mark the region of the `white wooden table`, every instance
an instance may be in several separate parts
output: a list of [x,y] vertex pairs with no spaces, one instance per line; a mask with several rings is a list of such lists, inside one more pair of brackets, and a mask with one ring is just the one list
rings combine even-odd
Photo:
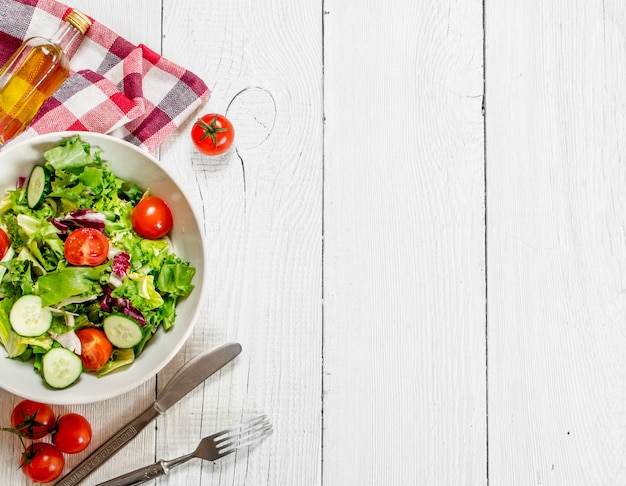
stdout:
[[[276,433],[259,447],[215,464],[192,461],[155,484],[308,486],[385,485],[626,485],[626,4],[621,0],[517,2],[505,1],[345,1],[106,0],[75,0],[72,4],[136,43],[142,42],[203,77],[214,92],[202,111],[230,112],[238,128],[238,155],[218,163],[195,153],[185,126],[163,145],[158,156],[202,206],[210,249],[208,300],[190,341],[157,378],[118,398],[90,405],[56,408],[83,413],[92,421],[96,436],[88,451],[68,461],[71,468],[130,418],[147,407],[174,372],[199,351],[232,340],[243,344],[242,356],[170,410],[84,483],[91,485],[140,465],[189,452],[202,436],[261,411],[270,415]],[[2,484],[29,484],[15,466],[20,446],[12,436],[0,433],[0,474]],[[20,398],[0,393],[0,425]]]

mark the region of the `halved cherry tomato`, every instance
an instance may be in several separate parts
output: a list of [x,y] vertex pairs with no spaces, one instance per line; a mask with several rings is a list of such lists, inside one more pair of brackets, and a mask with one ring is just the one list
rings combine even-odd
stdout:
[[65,464],[65,460],[61,451],[55,445],[45,442],[35,442],[28,447],[22,455],[21,468],[24,474],[34,482],[42,483],[46,483],[56,480],[61,474]]
[[166,235],[173,228],[173,217],[170,209],[166,202],[155,196],[147,196],[142,198],[134,209],[130,219],[133,227],[138,234],[144,238],[151,239],[159,239]]
[[102,330],[91,327],[79,329],[76,333],[81,343],[81,353],[80,357],[84,368],[89,371],[96,371],[107,363],[112,353],[113,349],[112,345]]
[[56,422],[55,414],[50,406],[45,404],[29,400],[21,400],[12,411],[11,418],[12,427],[18,431],[22,435],[31,439],[39,439],[50,433],[54,429]]
[[57,429],[52,438],[53,443],[58,447],[61,452],[73,454],[83,451],[88,446],[91,441],[92,435],[92,429],[88,420],[82,415],[75,413],[69,413],[58,418],[57,425]]
[[233,125],[224,115],[211,113],[203,116],[196,121],[191,130],[191,137],[194,144],[201,153],[212,156],[225,153],[233,144],[235,133]]
[[10,241],[8,236],[6,232],[1,228],[0,229],[0,259],[1,259],[5,256],[7,252],[10,247]]
[[99,265],[105,261],[108,255],[109,249],[109,243],[105,235],[100,231],[93,228],[85,227],[74,230],[70,233],[67,238],[64,245],[64,251],[65,257],[70,264],[75,265],[82,265],[95,266]]

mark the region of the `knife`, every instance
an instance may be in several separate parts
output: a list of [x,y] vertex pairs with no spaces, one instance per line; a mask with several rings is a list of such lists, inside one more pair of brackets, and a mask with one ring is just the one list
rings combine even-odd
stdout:
[[199,354],[183,366],[171,379],[157,396],[157,400],[147,409],[126,425],[85,459],[68,474],[61,479],[55,486],[73,486],[79,483],[100,466],[138,434],[146,426],[159,415],[163,414],[173,405],[213,374],[239,355],[242,349],[239,343],[229,343]]

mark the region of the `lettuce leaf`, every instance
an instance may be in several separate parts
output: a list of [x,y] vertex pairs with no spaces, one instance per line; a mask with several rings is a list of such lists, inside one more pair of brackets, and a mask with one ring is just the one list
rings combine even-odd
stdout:
[[188,296],[195,286],[191,283],[196,270],[187,263],[177,263],[175,264],[166,264],[161,267],[156,284],[158,289],[163,292],[182,297]]
[[113,290],[112,296],[125,298],[130,300],[133,306],[144,312],[156,309],[163,304],[163,300],[161,296],[156,290],[153,283],[154,276],[141,273],[130,273],[127,278],[123,281],[122,285]]
[[47,162],[57,169],[79,168],[87,165],[93,163],[93,159],[88,148],[82,142],[78,136],[64,142],[60,145],[45,152],[44,156]]
[[37,282],[39,293],[44,307],[54,305],[74,296],[97,294],[101,293],[100,285],[99,281],[103,275],[107,265],[102,265],[95,267],[69,267],[42,275]]
[[34,293],[35,284],[32,277],[32,262],[28,260],[13,259],[7,262],[3,262],[2,265],[7,267],[8,271],[8,276],[6,276],[2,283],[2,292],[6,298],[17,298],[22,295]]
[[85,187],[89,189],[91,193],[96,194],[100,194],[103,189],[103,169],[96,167],[86,167],[82,173],[79,177],[79,180],[83,183]]
[[27,348],[27,344],[23,342],[20,338],[12,329],[10,325],[9,314],[14,301],[12,299],[4,298],[0,303],[0,341],[6,349],[9,358],[17,357],[25,352]]
[[133,349],[115,349],[112,355],[110,360],[98,371],[98,376],[99,378],[121,367],[127,366],[131,364],[135,359],[135,355]]

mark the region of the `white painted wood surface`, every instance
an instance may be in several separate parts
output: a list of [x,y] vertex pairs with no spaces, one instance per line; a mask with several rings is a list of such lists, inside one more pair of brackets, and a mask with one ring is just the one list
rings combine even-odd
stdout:
[[[60,412],[77,411],[91,419],[96,435],[89,450],[69,460],[69,468],[155,399],[155,394],[181,365],[202,349],[229,341],[241,341],[244,351],[237,361],[199,387],[85,482],[91,485],[139,465],[188,452],[202,436],[257,412],[269,413],[276,433],[260,447],[213,465],[196,461],[154,484],[307,486],[382,485],[616,485],[626,483],[625,284],[621,274],[626,268],[626,173],[622,141],[626,132],[626,7],[621,1],[557,2],[347,1],[272,2],[76,0],[73,4],[136,43],[144,43],[203,77],[214,92],[202,111],[228,112],[238,127],[237,153],[215,161],[194,152],[185,125],[163,145],[158,155],[202,208],[210,247],[208,299],[191,340],[159,377],[117,399],[79,407],[57,407]],[[0,434],[0,483],[29,484],[16,468],[20,444],[8,434]],[[0,426],[4,423],[19,398],[0,391]]]
[[324,484],[483,485],[486,477],[484,211],[482,28],[482,2],[389,2],[328,2],[325,23],[325,110],[326,116],[324,218],[325,247],[324,286]]
[[625,484],[626,355],[624,274],[626,259],[626,243],[623,230],[626,200],[626,168],[623,150],[625,136],[626,4],[612,0],[565,4],[557,1],[535,2],[528,6],[511,2],[492,2],[486,9],[487,44],[486,55],[487,201],[489,397],[489,484],[608,485]]

